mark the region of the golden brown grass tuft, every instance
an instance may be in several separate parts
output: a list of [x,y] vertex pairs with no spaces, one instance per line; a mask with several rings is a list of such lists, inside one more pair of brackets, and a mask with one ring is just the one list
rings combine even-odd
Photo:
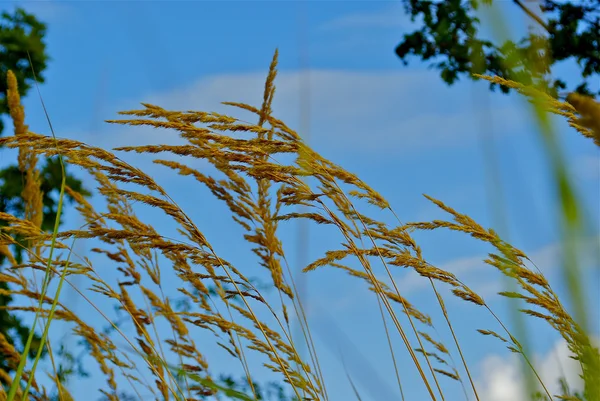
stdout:
[[[278,231],[280,224],[299,218],[334,227],[340,235],[340,249],[327,251],[324,256],[303,267],[305,273],[330,267],[361,280],[378,300],[393,362],[401,355],[392,345],[397,333],[431,400],[445,399],[443,377],[469,386],[479,400],[472,375],[440,288],[448,288],[455,297],[488,311],[505,335],[481,328],[479,332],[505,341],[510,349],[530,360],[518,341],[494,313],[485,300],[454,275],[427,262],[412,235],[413,231],[445,228],[467,234],[496,248],[485,262],[518,283],[521,292],[503,292],[506,297],[523,299],[530,307],[522,312],[542,319],[562,335],[581,364],[588,395],[597,390],[600,359],[587,334],[572,319],[542,274],[526,268],[527,255],[502,240],[497,234],[434,198],[427,198],[453,217],[453,221],[417,222],[392,226],[363,214],[364,201],[396,215],[387,201],[367,184],[303,144],[301,136],[272,115],[277,59],[276,51],[268,73],[261,108],[239,103],[225,103],[256,114],[257,125],[217,113],[171,111],[147,103],[143,109],[119,113],[130,119],[107,121],[114,124],[160,128],[178,132],[185,145],[121,146],[114,151],[150,154],[164,153],[206,160],[221,177],[217,178],[178,160],[154,159],[155,163],[190,179],[190,185],[201,184],[227,206],[259,264],[268,273],[277,298],[261,292],[250,278],[253,261],[237,267],[216,251],[208,236],[149,174],[119,159],[114,153],[73,140],[38,135],[28,131],[9,73],[9,100],[16,135],[0,139],[0,145],[20,149],[19,162],[28,182],[23,195],[29,205],[24,217],[0,214],[7,227],[1,228],[0,249],[12,265],[0,278],[11,284],[11,294],[36,301],[41,293],[26,277],[25,269],[44,271],[51,235],[40,232],[40,199],[37,157],[63,154],[67,162],[88,171],[107,210],[98,211],[80,195],[66,187],[86,225],[57,233],[57,249],[73,252],[67,240],[94,240],[94,261],[80,257],[67,264],[63,254],[50,261],[55,274],[67,268],[66,281],[82,301],[95,311],[95,315],[76,313],[60,301],[54,318],[70,328],[72,335],[82,339],[106,380],[106,386],[98,390],[109,400],[119,400],[125,386],[140,399],[197,400],[222,392],[206,355],[219,348],[244,371],[248,385],[247,399],[259,398],[253,379],[256,356],[262,357],[262,366],[277,373],[297,400],[328,400],[325,377],[296,288]],[[437,335],[436,322],[405,298],[395,281],[406,270],[412,270],[429,282],[452,339],[452,350]],[[137,216],[134,208],[148,206],[161,213],[177,228],[180,238],[168,238]],[[572,106],[547,100],[554,111],[564,114],[574,126],[596,131],[586,118],[595,113],[581,102]],[[18,266],[7,246],[16,243],[28,249],[28,261]],[[0,353],[12,363],[21,357],[0,335]],[[61,399],[71,400],[64,382],[53,380]],[[292,338],[290,313],[301,328],[302,338]],[[8,309],[31,313],[37,309],[19,302]],[[45,388],[36,387],[31,399],[48,400]],[[276,159],[285,153],[296,156],[294,163],[282,164]],[[299,341],[308,345],[308,357],[303,359],[298,350]],[[189,307],[176,306],[174,290]],[[452,353],[459,352],[462,367],[454,364]],[[8,386],[11,378],[0,370],[0,379]],[[311,210],[301,213],[294,211],[299,204]],[[118,310],[117,316],[109,316],[110,305]],[[17,234],[33,242],[19,243]],[[133,330],[123,328],[124,316]],[[46,297],[43,304],[50,305],[53,299]],[[102,299],[102,309],[92,299]],[[575,119],[575,108],[584,120]],[[468,375],[465,383],[459,369]],[[539,380],[548,397],[553,397]]]
[[562,102],[554,98],[548,94],[538,89],[498,77],[493,77],[474,74],[474,76],[500,85],[515,89],[520,93],[526,96],[533,102],[540,102],[546,110],[557,115],[567,118],[570,126],[574,128],[584,136],[594,140],[595,145],[600,146],[600,103],[591,97],[574,92],[567,95],[566,102]]

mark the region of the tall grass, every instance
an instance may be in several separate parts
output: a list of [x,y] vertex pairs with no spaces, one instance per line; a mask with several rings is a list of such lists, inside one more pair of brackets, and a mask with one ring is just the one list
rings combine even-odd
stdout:
[[[470,398],[483,399],[473,378],[473,363],[465,354],[465,343],[458,335],[446,304],[449,296],[486,311],[497,324],[478,332],[496,338],[522,357],[531,370],[543,397],[573,399],[572,394],[552,394],[537,372],[531,356],[484,298],[471,289],[457,276],[428,262],[413,237],[415,231],[448,229],[466,234],[494,248],[485,263],[515,283],[516,290],[501,292],[504,297],[522,299],[526,304],[525,315],[543,320],[564,339],[581,366],[585,400],[600,400],[600,354],[591,341],[589,331],[570,315],[542,272],[528,268],[531,261],[524,253],[466,215],[433,198],[425,196],[448,215],[446,220],[402,223],[390,204],[377,192],[353,174],[323,157],[305,144],[299,134],[272,115],[278,52],[271,62],[260,107],[230,102],[224,104],[255,114],[256,124],[218,113],[191,111],[171,111],[145,102],[142,109],[119,113],[127,118],[108,123],[176,131],[185,143],[180,145],[123,146],[109,151],[72,140],[37,134],[25,129],[17,97],[10,104],[17,134],[0,139],[0,144],[19,150],[27,185],[25,217],[0,214],[6,225],[0,233],[0,249],[12,265],[0,272],[0,279],[11,284],[10,293],[19,301],[8,308],[65,324],[82,341],[106,382],[98,391],[108,400],[125,399],[125,391],[136,399],[193,400],[230,398],[256,400],[262,396],[253,376],[262,366],[278,374],[291,398],[298,400],[329,400],[327,382],[311,332],[279,234],[279,224],[300,219],[331,226],[340,237],[340,248],[329,251],[303,268],[304,275],[319,269],[335,269],[360,281],[377,297],[390,348],[390,359],[413,366],[421,380],[425,399],[446,400],[447,377],[463,385]],[[244,229],[243,239],[257,259],[236,265],[217,252],[199,222],[194,221],[148,173],[121,160],[114,152],[151,154],[168,153],[182,157],[168,160],[157,158],[153,162],[189,179],[189,187],[202,186],[229,208],[230,216]],[[77,210],[86,223],[81,229],[45,233],[40,230],[41,198],[35,157],[63,156],[65,162],[86,170],[93,179],[107,210],[99,211],[67,185],[63,189],[77,201]],[[582,97],[570,97],[570,103],[557,101],[513,82],[483,76],[492,82],[515,87],[527,96],[545,100],[544,109],[564,116],[579,133],[599,141],[600,104]],[[439,323],[418,309],[401,293],[396,279],[399,268],[413,270],[428,281],[443,318]],[[37,382],[31,368],[15,378],[0,370],[0,400],[52,400],[51,391]],[[247,385],[243,390],[224,386],[212,370],[206,351],[220,348],[244,374]],[[45,295],[51,281],[69,284],[81,299],[97,311],[96,316],[73,313],[72,307]],[[177,228],[179,238],[167,237],[136,216],[136,210],[149,206],[160,212]],[[0,334],[0,352],[15,368],[27,366],[26,351],[22,355]],[[77,256],[70,241],[94,239],[99,245],[91,250],[107,262],[103,263]],[[49,346],[52,368],[47,374],[54,383],[59,400],[72,400],[54,360],[55,354]],[[265,292],[250,279],[256,262],[269,274],[271,292]],[[111,305],[133,325],[136,334],[128,334],[105,307]],[[392,223],[382,222],[368,216],[365,202],[388,213]],[[28,259],[19,265],[10,253],[13,246],[26,248]],[[448,326],[452,342],[446,345],[437,335],[436,325]],[[202,159],[212,167],[198,171],[183,159]],[[47,272],[41,288],[28,279],[38,271]],[[401,360],[392,343],[404,346],[408,357]],[[299,323],[301,338],[292,337],[291,322]],[[175,288],[188,307],[174,305]],[[89,285],[85,290],[73,284],[78,278]],[[309,352],[303,359],[299,350],[301,342]],[[398,372],[389,372],[406,389]],[[449,288],[452,294],[444,297],[441,288]],[[361,396],[350,379],[357,400]],[[115,284],[107,272],[119,277]]]
[[[572,182],[554,126],[547,111],[567,117],[570,124],[584,135],[589,137],[594,126],[593,120],[598,119],[596,102],[589,98],[581,97],[575,92],[566,97],[567,103],[560,104],[552,97],[547,94],[551,92],[549,85],[551,77],[552,53],[548,36],[551,32],[545,23],[530,6],[514,2],[528,17],[529,24],[526,39],[529,43],[528,49],[518,49],[510,42],[504,42],[505,50],[501,62],[511,73],[513,81],[509,81],[495,77],[483,77],[476,73],[485,71],[485,55],[479,51],[473,51],[470,56],[474,66],[473,75],[499,85],[517,90],[529,99],[531,115],[537,124],[541,144],[547,157],[551,176],[554,182],[557,199],[560,205],[559,216],[562,252],[562,261],[561,268],[568,292],[569,300],[574,307],[574,317],[581,330],[585,331],[589,329],[587,320],[585,288],[581,281],[580,260],[576,241],[587,228],[583,215],[583,210]],[[502,37],[510,37],[511,30],[500,9],[489,3],[482,10],[487,17],[486,21],[498,41]],[[521,339],[524,349],[528,350],[531,339],[526,330],[524,318],[514,306],[511,316],[515,326],[515,331]],[[528,391],[533,392],[535,388],[534,378],[530,369],[522,365]],[[515,292],[515,283],[509,279],[508,283],[508,292]],[[581,100],[592,107],[585,110],[581,109]],[[582,118],[575,117],[576,112],[583,113]],[[576,125],[574,121],[583,121],[584,125]]]

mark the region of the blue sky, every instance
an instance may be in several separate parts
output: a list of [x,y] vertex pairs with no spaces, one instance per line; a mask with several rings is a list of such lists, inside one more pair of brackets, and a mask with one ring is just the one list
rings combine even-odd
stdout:
[[[118,118],[116,111],[138,108],[141,101],[171,109],[225,112],[244,119],[249,114],[221,105],[220,101],[239,101],[258,105],[262,99],[264,80],[275,48],[279,49],[279,72],[273,110],[275,115],[300,132],[318,152],[354,173],[387,198],[402,221],[424,221],[447,217],[421,195],[426,193],[469,215],[486,227],[498,228],[515,246],[525,251],[548,276],[555,289],[564,294],[560,265],[558,205],[541,139],[525,101],[518,96],[489,92],[485,83],[464,81],[447,88],[436,71],[415,59],[407,68],[394,55],[394,49],[411,25],[398,2],[286,1],[152,2],[130,1],[57,2],[41,1],[19,3],[48,24],[47,49],[52,58],[41,91],[57,135],[108,148],[133,144],[178,143],[175,133],[109,125],[102,120]],[[375,298],[364,285],[329,268],[309,274],[304,280],[306,300],[331,400],[351,399],[352,392],[339,359],[340,351],[365,400],[399,399]],[[465,352],[485,401],[513,400],[519,382],[515,360],[498,342],[475,333],[475,328],[497,328],[484,312],[450,298],[447,302]],[[503,280],[481,261],[490,249],[462,235],[443,232],[415,235],[429,262],[453,272],[485,297],[507,322],[506,301],[494,294],[503,288]],[[151,173],[205,232],[212,243],[229,261],[243,263],[250,253],[230,253],[232,233],[240,232],[223,206],[206,197],[202,187],[190,194],[189,182],[151,163],[150,158],[122,156]],[[586,215],[589,229],[585,243],[598,245],[600,213],[600,157],[593,144],[557,119],[557,133]],[[343,238],[331,230],[309,226],[309,247],[297,250],[299,224],[281,225],[283,242],[293,270],[320,257],[326,249],[338,249]],[[544,374],[553,378],[559,370],[554,358],[568,364],[564,344],[543,324],[530,324],[531,333],[535,333],[534,352]],[[427,284],[406,270],[394,273],[405,296],[424,311],[440,318]],[[599,334],[599,262],[597,248],[581,259],[590,303],[589,317],[595,333]],[[33,132],[49,134],[37,94],[33,91],[24,101],[28,125]],[[401,366],[407,399],[419,399],[426,395],[408,359]],[[72,383],[73,395],[91,400],[89,390],[104,384],[94,378]],[[488,155],[483,151],[491,142],[502,180],[490,185]],[[508,1],[500,7],[508,13],[515,31],[523,30],[524,18]],[[501,219],[494,219],[489,198],[502,194]],[[89,309],[70,291],[63,295],[82,313]],[[208,358],[215,372],[234,370],[229,363]],[[161,233],[163,220],[144,209],[139,217],[152,220]],[[460,387],[444,380],[450,399],[461,396]],[[568,77],[576,72],[570,65],[562,65],[558,71]],[[393,216],[373,212],[375,217],[394,225]],[[438,319],[441,337],[449,343],[445,325]],[[0,161],[3,165],[15,159],[3,150]],[[78,244],[80,253],[91,257],[88,245]],[[82,222],[67,215],[67,225],[78,226]],[[407,358],[396,335],[398,356]],[[257,380],[274,378],[260,370]],[[195,161],[197,169],[207,167]],[[163,230],[174,232],[172,224]]]

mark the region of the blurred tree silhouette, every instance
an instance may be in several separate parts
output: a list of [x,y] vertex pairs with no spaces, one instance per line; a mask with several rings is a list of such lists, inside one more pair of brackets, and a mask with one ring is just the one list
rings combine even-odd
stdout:
[[[43,72],[46,68],[49,59],[44,41],[47,26],[19,7],[13,13],[3,12],[0,19],[0,116],[9,115],[7,96],[7,73],[10,69],[17,78],[19,93],[21,97],[25,96],[37,80],[40,84],[44,82]],[[47,231],[53,230],[56,215],[58,194],[60,190],[62,173],[58,159],[47,158],[40,172],[43,195],[44,214],[42,228]],[[0,211],[23,217],[24,203],[21,195],[24,187],[24,178],[16,163],[0,169]],[[0,331],[12,345],[16,345],[18,350],[28,337],[30,329],[22,324],[20,319],[3,308],[11,302],[11,296],[0,294]],[[67,173],[67,185],[86,196],[91,194],[83,188],[82,181]],[[18,264],[22,261],[24,248],[14,246],[13,251]],[[35,356],[39,339],[36,335],[29,356]],[[8,289],[7,283],[0,280],[0,289]],[[0,136],[4,131],[4,122],[0,118]],[[8,371],[5,360],[0,359],[1,366]],[[5,262],[5,256],[0,254],[0,267]],[[0,220],[0,233],[6,222]],[[72,201],[71,197],[65,196],[66,201]]]
[[[498,44],[479,38],[480,21],[476,15],[478,8],[492,5],[493,0],[454,0],[440,1],[402,0],[406,13],[410,15],[412,21],[418,21],[422,24],[420,28],[404,36],[402,41],[394,50],[406,66],[409,55],[413,55],[432,62],[430,66],[440,70],[441,78],[450,86],[462,75],[473,73],[494,75],[527,84],[533,81],[542,83],[553,96],[557,96],[560,90],[568,89],[565,81],[558,79],[550,80],[548,76],[553,65],[560,61],[575,60],[581,72],[581,80],[578,86],[568,90],[595,96],[600,94],[589,88],[590,81],[597,83],[600,77],[600,0],[562,1],[540,0],[539,14],[524,0],[512,0],[514,7],[527,15],[542,32],[531,31],[516,43],[511,41]],[[499,87],[504,94],[510,90],[506,87]],[[537,68],[526,67],[526,60]],[[497,85],[491,84],[492,90]]]

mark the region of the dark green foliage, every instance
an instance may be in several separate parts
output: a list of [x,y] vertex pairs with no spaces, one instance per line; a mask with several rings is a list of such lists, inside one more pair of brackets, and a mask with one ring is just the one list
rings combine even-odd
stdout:
[[[295,400],[295,397],[287,395],[282,385],[278,383],[272,382],[267,383],[264,387],[253,381],[253,387],[256,394],[256,399],[260,401],[291,401]],[[253,396],[252,388],[249,385],[247,379],[243,377],[236,380],[231,376],[221,375],[217,382],[220,387],[237,391],[243,394],[247,394]]]
[[[43,195],[44,215],[42,225],[42,230],[50,232],[53,230],[57,212],[57,202],[61,184],[62,176],[61,167],[58,158],[47,158],[40,172],[41,184],[41,188]],[[21,195],[24,184],[24,177],[16,165],[12,165],[0,171],[0,211],[9,213],[16,216],[23,216],[24,212],[24,204]],[[75,191],[85,196],[91,195],[83,186],[82,181],[68,174],[66,181],[66,185],[70,187]],[[19,263],[22,261],[23,253],[23,249],[15,246],[14,251],[15,257]],[[65,193],[65,199],[68,203],[74,201],[69,195]]]
[[[585,398],[580,393],[571,390],[565,378],[561,378],[559,380],[560,390],[561,388],[560,394],[562,398],[557,397],[557,399],[562,399],[570,401],[583,401]],[[541,392],[536,392],[532,397],[532,401],[550,401],[547,395],[546,395]]]
[[[49,59],[44,41],[47,26],[19,7],[12,14],[3,11],[0,21],[0,136],[4,131],[4,124],[1,117],[9,114],[7,99],[7,73],[10,69],[17,78],[20,97],[24,97],[36,82],[44,83],[43,73]],[[61,183],[62,173],[58,159],[46,159],[45,165],[40,166],[44,206],[43,229],[49,232],[53,229],[57,211],[57,201]],[[21,194],[24,183],[24,176],[15,164],[0,170],[0,211],[17,216],[23,216],[24,204]],[[26,340],[29,334],[29,328],[23,325],[19,318],[3,308],[11,302],[11,297],[0,295],[0,331],[10,343],[16,345],[18,350]],[[67,185],[87,197],[90,193],[84,189],[81,181],[68,174]],[[13,247],[14,255],[18,262],[22,261],[24,250],[20,247]],[[29,355],[34,356],[37,350],[35,344],[40,342],[36,335]],[[6,282],[0,282],[0,289],[7,289]],[[9,371],[4,361],[0,360],[0,366]],[[0,267],[4,261],[4,256],[0,256]],[[0,229],[5,224],[0,220]],[[69,196],[65,196],[66,200],[72,200]]]
[[[46,46],[43,40],[46,33],[46,25],[40,22],[32,15],[27,13],[22,9],[18,8],[13,15],[3,11],[0,23],[0,112],[0,116],[8,115],[9,111],[6,97],[7,89],[7,81],[6,77],[8,70],[12,70],[17,79],[20,95],[24,97],[34,83],[34,70],[39,84],[44,82],[43,72],[46,68],[49,58],[46,52]],[[4,131],[4,124],[0,119],[0,133]]]
[[[441,77],[450,86],[463,75],[472,73],[494,75],[526,84],[534,82],[542,83],[552,95],[557,96],[559,91],[568,88],[563,79],[548,79],[548,74],[555,63],[566,60],[574,60],[580,69],[581,81],[576,87],[568,90],[595,96],[600,94],[588,88],[589,83],[600,80],[600,0],[565,1],[541,0],[541,10],[544,18],[539,18],[524,0],[512,0],[516,12],[523,12],[542,30],[543,34],[531,32],[517,42],[508,41],[498,44],[478,37],[480,21],[475,14],[479,7],[487,7],[494,0],[453,0],[441,1],[403,0],[405,10],[413,22],[418,21],[423,25],[414,32],[404,35],[403,41],[394,50],[406,66],[408,57],[413,55],[432,62],[429,66],[439,69]],[[500,86],[502,92],[507,93],[510,89]],[[491,84],[492,90],[497,85]]]

